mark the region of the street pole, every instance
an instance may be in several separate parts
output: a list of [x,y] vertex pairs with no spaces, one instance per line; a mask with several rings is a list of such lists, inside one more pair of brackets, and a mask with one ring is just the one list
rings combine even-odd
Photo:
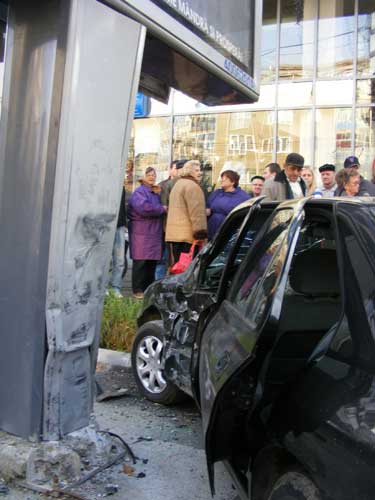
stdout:
[[144,46],[145,27],[95,0],[42,0],[36,3],[25,0],[14,0],[10,5],[0,137],[0,319],[1,344],[0,355],[0,429],[31,440],[57,440],[69,433],[88,425],[93,407],[93,382],[99,338],[101,313],[125,170],[127,152]]

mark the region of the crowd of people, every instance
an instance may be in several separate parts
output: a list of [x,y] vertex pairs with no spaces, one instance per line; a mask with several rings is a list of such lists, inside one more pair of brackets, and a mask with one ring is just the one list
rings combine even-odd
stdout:
[[239,186],[240,176],[235,170],[223,170],[220,175],[220,187],[214,190],[206,197],[201,185],[202,172],[200,162],[196,160],[180,160],[171,162],[168,179],[156,185],[156,170],[149,166],[126,204],[124,189],[122,195],[121,204],[112,256],[112,273],[109,284],[116,296],[121,296],[122,281],[126,270],[126,250],[129,243],[130,255],[133,262],[131,280],[134,299],[142,299],[145,290],[154,280],[164,277],[180,258],[181,254],[189,252],[194,241],[198,247],[215,236],[226,217],[233,208],[252,197],[263,195],[265,199],[280,201],[314,195],[320,197],[343,196],[347,197],[360,196],[375,196],[375,183],[364,179],[360,173],[360,163],[357,157],[351,155],[344,161],[343,168],[337,171],[335,165],[327,163],[318,168],[320,180],[315,177],[314,168],[305,164],[303,156],[297,153],[289,153],[282,168],[276,163],[271,163],[266,166],[262,175],[256,175],[251,178],[251,193],[246,192]]

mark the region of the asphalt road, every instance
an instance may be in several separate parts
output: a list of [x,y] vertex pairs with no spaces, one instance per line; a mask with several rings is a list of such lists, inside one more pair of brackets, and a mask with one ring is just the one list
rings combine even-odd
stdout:
[[[193,402],[189,400],[179,406],[167,407],[149,402],[140,396],[132,376],[128,369],[113,369],[97,372],[97,380],[104,391],[112,391],[122,388],[127,390],[125,396],[108,400],[95,404],[95,415],[101,430],[110,430],[123,438],[132,449],[137,458],[136,465],[129,461],[123,461],[104,471],[75,491],[86,500],[97,500],[108,497],[114,500],[136,499],[141,500],[210,500],[211,496],[206,471],[205,455],[203,449],[200,416]],[[235,500],[236,493],[228,475],[222,466],[217,466],[216,500]],[[12,488],[4,498],[8,500],[33,500],[50,497],[35,494],[24,490]]]

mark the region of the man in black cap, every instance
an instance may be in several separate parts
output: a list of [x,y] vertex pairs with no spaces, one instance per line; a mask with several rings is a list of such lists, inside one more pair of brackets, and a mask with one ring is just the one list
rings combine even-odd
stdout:
[[335,165],[331,164],[325,164],[321,166],[320,165],[319,170],[322,183],[322,197],[331,197],[335,195],[335,191],[337,188],[335,177]]
[[[365,179],[360,175],[360,184],[359,191],[357,196],[375,196],[375,185],[369,181]],[[360,167],[360,162],[356,156],[350,156],[345,159],[344,164],[344,168],[358,171]],[[341,190],[337,189],[335,194],[339,197],[342,193],[343,189],[342,187]]]
[[304,197],[306,193],[306,186],[303,180],[300,176],[304,163],[304,157],[297,153],[290,153],[286,158],[283,170],[274,177],[266,180],[262,190],[262,195],[266,195],[266,199],[273,200],[282,200],[300,198]]

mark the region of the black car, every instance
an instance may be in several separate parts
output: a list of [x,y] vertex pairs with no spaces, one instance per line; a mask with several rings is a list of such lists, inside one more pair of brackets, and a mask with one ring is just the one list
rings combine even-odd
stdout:
[[147,292],[132,355],[135,376],[142,392],[152,400],[167,403],[177,400],[183,392],[192,395],[201,409],[209,476],[214,488],[214,462],[223,461],[231,472],[242,497],[255,500],[369,500],[375,498],[375,480],[372,474],[375,463],[375,259],[375,200],[341,199],[306,199],[284,202],[277,206],[257,199],[242,205],[229,215],[214,242],[207,246],[183,275],[169,277],[151,286]]

